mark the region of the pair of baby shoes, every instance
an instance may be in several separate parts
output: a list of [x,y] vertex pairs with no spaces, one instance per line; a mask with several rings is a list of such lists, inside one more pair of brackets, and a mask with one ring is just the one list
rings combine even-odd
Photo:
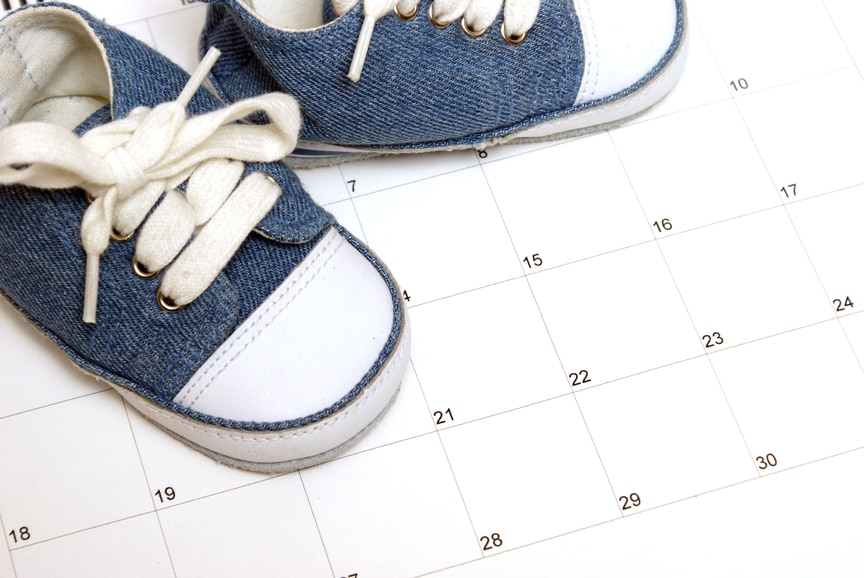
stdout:
[[[395,397],[409,361],[409,328],[400,292],[385,264],[309,197],[285,163],[319,165],[379,154],[489,146],[498,142],[558,138],[619,123],[656,102],[678,79],[685,49],[684,9],[680,0],[506,0],[423,0],[216,0],[211,3],[201,40],[203,60],[191,77],[153,50],[74,6],[48,2],[16,10],[0,21],[0,293],[86,372],[112,386],[132,407],[173,436],[221,462],[254,471],[286,472],[318,463],[352,443],[379,418]],[[200,87],[208,78],[217,95]]]

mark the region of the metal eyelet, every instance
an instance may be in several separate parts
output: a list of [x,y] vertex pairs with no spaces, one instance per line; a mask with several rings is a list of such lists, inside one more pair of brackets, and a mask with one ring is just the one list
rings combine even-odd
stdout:
[[521,44],[525,41],[526,37],[526,32],[516,36],[511,35],[506,32],[505,25],[502,23],[500,31],[502,37],[509,45],[513,46],[517,46]]
[[185,306],[176,304],[173,300],[163,295],[159,289],[156,295],[156,299],[158,304],[164,311],[169,312],[176,312],[182,309]]
[[478,30],[474,30],[466,21],[465,16],[461,20],[461,27],[464,33],[471,38],[478,38],[484,35],[488,31],[488,27]]
[[419,5],[415,5],[413,11],[408,14],[404,14],[400,12],[397,4],[394,8],[395,15],[404,21],[409,21],[413,19],[419,12]]
[[441,22],[436,19],[433,12],[433,4],[429,5],[428,16],[430,21],[436,28],[440,29],[444,29],[451,25],[453,21],[447,22]]
[[134,230],[126,235],[123,235],[114,229],[111,230],[110,237],[111,240],[117,242],[123,242],[127,241],[133,237],[135,232]]
[[137,258],[133,255],[131,263],[133,271],[135,275],[142,279],[150,279],[158,275],[158,272],[152,272],[138,262]]

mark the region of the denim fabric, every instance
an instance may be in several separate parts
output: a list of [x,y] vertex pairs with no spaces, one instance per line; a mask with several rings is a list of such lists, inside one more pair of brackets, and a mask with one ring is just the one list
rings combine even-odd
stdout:
[[582,41],[572,0],[544,0],[538,19],[521,46],[509,46],[498,33],[502,14],[483,37],[472,39],[463,32],[457,22],[442,30],[434,28],[424,15],[431,0],[420,1],[420,15],[407,23],[391,15],[377,21],[361,80],[355,84],[346,77],[363,18],[361,2],[345,15],[317,29],[303,32],[282,31],[266,26],[237,0],[205,0],[211,2],[200,46],[217,46],[224,54],[210,75],[221,96],[229,101],[280,89],[298,98],[304,109],[303,140],[336,144],[392,147],[400,149],[426,147],[428,143],[481,144],[490,131],[513,125],[538,114],[550,114],[573,105],[580,85],[584,61]]
[[[336,405],[300,420],[272,423],[232,422],[214,418],[177,406],[171,400],[201,365],[295,268],[334,222],[333,217],[312,202],[293,173],[280,163],[249,165],[245,171],[266,171],[282,185],[283,195],[213,283],[200,297],[178,312],[168,313],[158,307],[155,296],[161,278],[142,280],[134,274],[130,265],[134,251],[134,239],[124,243],[112,242],[101,258],[97,324],[86,324],[81,321],[83,298],[85,255],[78,235],[87,203],[80,189],[45,191],[22,186],[0,187],[0,292],[39,329],[55,341],[77,364],[95,375],[132,390],[159,405],[205,423],[250,430],[274,430],[304,425],[340,409],[358,395],[393,349],[402,327],[401,300],[394,283],[387,275],[396,317],[388,344],[371,373]],[[93,31],[107,54],[113,86],[112,110],[103,107],[77,128],[79,133],[125,114],[138,105],[154,106],[163,101],[176,99],[189,76],[146,45],[108,26],[75,7],[41,3],[13,13],[0,23],[0,50],[9,49],[24,21],[18,18],[22,14],[51,16],[59,11],[77,13]],[[207,91],[199,90],[188,107],[190,115],[204,113],[220,105]],[[385,269],[364,247],[362,251],[383,273]],[[340,232],[356,247],[363,246],[340,227]]]
[[435,29],[424,15],[432,0],[420,1],[420,15],[407,23],[389,15],[377,22],[361,82],[354,84],[346,76],[362,20],[362,8],[359,4],[343,17],[332,21],[333,14],[325,13],[326,26],[307,32],[279,31],[265,26],[237,0],[202,0],[211,4],[201,40],[202,51],[213,44],[230,56],[219,61],[210,76],[219,93],[227,102],[276,89],[295,95],[304,107],[303,141],[362,147],[383,152],[455,148],[469,146],[481,147],[490,141],[539,124],[621,99],[641,89],[666,67],[683,43],[686,18],[684,0],[676,0],[676,26],[674,40],[660,62],[639,81],[616,94],[574,106],[583,71],[584,53],[578,20],[570,0],[544,0],[538,20],[523,44],[515,48],[504,43],[497,32],[502,16],[479,40],[467,37],[456,22],[444,30]]

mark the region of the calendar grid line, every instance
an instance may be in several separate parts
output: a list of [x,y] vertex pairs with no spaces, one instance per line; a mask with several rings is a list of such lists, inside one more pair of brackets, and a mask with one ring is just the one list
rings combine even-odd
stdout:
[[97,529],[104,528],[117,524],[147,517],[155,514],[155,511],[146,511],[141,513],[124,516],[106,522],[95,524],[91,526],[81,528],[65,533],[49,537],[30,543],[23,544],[8,548],[11,553],[36,548],[42,545],[63,540],[67,538],[83,534]]
[[[461,506],[466,516],[473,536],[476,541],[479,537],[475,524],[470,512],[457,476],[452,464],[451,458],[448,454],[446,446],[441,436],[441,429],[434,425],[434,431],[417,437],[424,437],[428,435],[435,435],[438,444],[446,461],[450,476],[453,481],[461,503]],[[417,381],[424,403],[426,407],[427,415],[431,416],[433,411],[426,395],[422,381],[416,369],[413,359],[409,359],[410,370]],[[478,559],[482,559],[484,555],[481,549]],[[406,440],[401,440],[393,443],[399,443]]]
[[[850,59],[852,64],[822,71],[809,75],[801,75],[793,79],[761,88],[748,87],[746,94],[739,94],[729,91],[729,96],[733,101],[739,98],[745,98],[759,93],[792,86],[803,82],[854,68],[858,71],[860,76],[864,79],[864,75],[861,75],[861,71],[848,48],[844,37],[837,28],[830,11],[824,3],[824,0],[818,0],[832,24],[837,35],[843,44]],[[723,69],[715,54],[710,42],[707,43],[709,52],[717,70],[722,73]],[[699,21],[699,17],[691,10],[689,16],[691,20],[691,25],[694,25],[702,31],[702,27]]]
[[751,461],[751,466],[757,476],[759,475],[758,467],[752,460],[754,454],[751,448],[738,416],[729,399],[727,391],[710,356],[706,355],[707,360],[715,381],[715,385],[719,388],[727,409],[734,422],[740,437],[740,442],[743,444],[746,455]]
[[[527,271],[523,270],[523,274],[533,303],[539,316],[545,332],[561,370],[562,376],[567,377],[567,370],[554,340],[545,315],[532,286]],[[580,403],[571,389],[570,394],[573,398],[580,418],[586,429],[587,434],[607,482],[610,492],[614,497],[614,487],[606,466],[584,414]],[[489,179],[485,168],[479,163],[487,189],[493,200],[498,216],[503,224],[515,258],[519,260],[519,253],[511,233],[510,228],[504,215]]]
[[[12,555],[11,549],[7,546],[9,557],[10,563],[12,567],[14,578],[18,577],[17,570],[15,567],[15,561]],[[0,529],[4,538],[8,535],[6,531],[6,525],[4,521],[2,512],[0,512]]]
[[[839,318],[833,317],[801,326],[742,342],[725,345],[721,350],[709,352],[705,351],[697,355],[680,359],[661,365],[648,368],[641,371],[600,382],[595,385],[581,386],[577,392],[582,392],[612,384],[629,379],[699,359],[723,354],[724,352],[780,337],[822,325],[836,322]],[[861,314],[856,312],[844,315],[840,319]],[[537,403],[542,403],[549,400],[543,400]],[[457,424],[449,427],[458,427]],[[566,394],[557,397],[565,397]]]
[[[700,359],[723,354],[724,352],[805,330],[822,325],[837,322],[838,318],[830,318],[744,342],[727,345],[722,350],[711,352],[705,352],[689,357],[680,359],[658,366],[654,366],[635,373],[625,375],[591,385],[580,386],[578,389],[574,388],[569,392],[541,399],[503,411],[487,414],[481,417],[461,421],[439,429],[443,431],[452,430],[489,419],[519,412],[525,409],[569,397],[574,396],[578,397],[580,393],[607,386]],[[390,445],[430,435],[430,432],[396,441],[385,445]],[[350,454],[346,456],[334,458],[334,461],[350,457],[358,454]],[[856,312],[843,316],[848,317],[860,314]],[[372,451],[378,447],[363,451]]]
[[315,524],[315,528],[329,568],[331,573],[332,578],[336,578],[336,574],[329,550],[323,536],[319,522],[315,515],[315,511],[304,480],[303,477],[303,471],[301,470],[297,472],[297,473],[305,498]]
[[[843,192],[864,185],[864,181],[839,188],[820,192],[803,197],[785,200],[781,198],[777,205],[762,208],[682,230],[670,231],[659,236],[655,234],[653,239],[646,240],[562,263],[546,267],[542,270],[524,272],[524,276],[538,275],[550,270],[563,267],[653,242],[708,228],[725,223],[775,210],[785,207],[814,200],[837,193]],[[473,170],[475,166],[459,168],[382,188],[357,194],[349,193],[351,200],[359,199],[437,179],[443,176]],[[538,149],[516,153],[502,159],[483,161],[478,165],[480,169],[485,164],[502,163],[519,156],[534,154]],[[540,150],[564,146],[569,141],[552,143]],[[474,288],[466,291],[424,302],[420,305],[429,303],[474,290]],[[334,201],[323,204],[324,207],[336,205],[344,201]],[[664,117],[656,117],[638,122],[648,123]],[[515,276],[499,282],[513,281],[521,276]],[[645,214],[646,224],[651,230],[650,221]],[[666,116],[673,116],[686,111],[677,111]],[[498,284],[494,283],[476,288],[480,289]],[[614,144],[614,131],[607,131],[611,135]],[[356,214],[362,226],[362,221],[354,208]],[[701,106],[709,106],[717,103],[709,103]],[[702,107],[694,107],[686,110],[694,110]],[[632,126],[640,123],[634,122],[627,126]],[[339,169],[341,174],[343,170],[340,164]],[[754,141],[754,148],[758,149]]]
[[[822,462],[858,452],[864,452],[863,446],[807,462],[788,467],[782,470],[762,474],[758,474],[753,477],[716,488],[704,491],[697,494],[680,498],[673,501],[646,508],[628,515],[599,522],[581,528],[547,537],[537,541],[517,546],[501,552],[494,553],[489,556],[506,556],[516,551],[528,549],[543,543],[553,541],[604,526],[618,523],[627,518],[639,516],[660,510],[668,507],[697,499],[704,496],[720,493],[730,489],[764,480],[810,467]],[[423,578],[437,575],[449,570],[465,566],[477,562],[477,560],[469,560],[412,577],[414,578]]]
[[[360,228],[360,233],[363,241],[367,243],[367,238],[362,220],[357,210],[354,196],[349,187],[345,187],[349,198],[352,210]],[[348,181],[346,181],[343,169],[341,165],[337,166],[343,186]]]
[[[563,395],[558,397],[571,396],[574,400],[579,417],[584,425],[593,449],[606,480],[610,493],[614,496],[614,487],[609,473],[586,418],[580,402],[577,396],[575,388],[571,388],[568,394]],[[526,280],[533,302],[536,307],[545,331],[555,355],[562,373],[562,376],[569,385],[568,373],[561,356],[558,347],[553,338],[547,321],[530,280],[526,274]]]
[[[492,554],[490,556],[500,556],[522,549],[526,549],[539,544],[617,522],[628,518],[707,495],[721,492],[734,487],[800,470],[841,456],[864,452],[864,445],[817,458],[810,461],[789,466],[777,471],[766,472],[747,479],[704,491],[628,514],[599,522],[510,548],[504,551]],[[116,524],[157,514],[159,510],[177,508],[196,501],[201,501],[213,496],[204,496],[183,503],[120,518],[73,531],[66,534],[49,537],[33,543],[10,548],[10,551],[14,552],[37,547],[41,545]],[[480,561],[488,556],[481,556],[455,565],[440,568],[424,573],[416,575],[416,577],[431,576],[449,569]],[[282,474],[220,492],[212,495],[229,493],[279,477],[292,474]],[[400,440],[393,443],[401,443],[407,440]],[[347,459],[350,455],[336,459]]]
[[746,93],[738,94],[731,94],[731,100],[746,100],[762,93],[787,89],[795,86],[804,83],[820,78],[837,74],[854,69],[860,76],[860,69],[856,64],[843,66],[833,69],[824,71],[808,76],[804,76],[788,81],[761,88],[749,87]]
[[526,278],[524,273],[519,275],[507,278],[480,286],[473,288],[467,289],[450,294],[420,302],[406,305],[408,309],[421,308],[425,306],[438,303],[455,298],[498,286]]
[[841,187],[836,189],[819,192],[804,197],[785,200],[781,200],[781,205],[772,208],[779,208],[779,206],[787,207],[794,206],[811,201],[814,201],[825,197],[850,191],[864,185],[864,182],[859,182],[857,183]]
[[[775,193],[780,201],[784,213],[817,280],[828,303],[832,299],[803,239],[793,217],[789,211],[788,203],[784,202],[781,193],[761,150],[744,115],[740,109],[738,102],[733,99],[734,105],[752,143],[765,172],[774,183]],[[823,0],[819,1],[853,63],[851,67],[857,69],[860,78],[864,79],[853,58],[843,37],[839,32],[829,10]],[[864,373],[864,367],[842,323],[838,323],[846,341],[859,369]],[[834,316],[839,322],[839,314]],[[824,74],[830,74],[836,71],[829,71]],[[802,79],[797,82],[802,82],[809,79]],[[836,194],[838,190],[831,191]]]
[[[665,266],[667,272],[687,316],[696,339],[700,339],[700,332],[695,319],[685,298],[662,246],[653,229],[651,229],[654,243]],[[719,389],[727,409],[735,424],[740,440],[743,444],[748,457],[753,456],[743,430],[728,397],[713,363],[706,350],[706,358],[714,378],[714,383]],[[628,182],[632,193],[636,199],[646,223],[650,227],[650,218],[645,210],[643,202],[620,153],[613,139],[611,139],[613,148]]]
[[[445,300],[479,291],[514,281],[518,279],[544,275],[548,272],[612,255],[624,251],[654,243],[661,243],[665,240],[728,223],[754,216],[784,209],[785,206],[805,202],[849,190],[862,185],[862,183],[835,190],[822,192],[816,195],[787,202],[782,202],[774,206],[767,207],[716,221],[677,231],[665,233],[660,236],[654,235],[654,239],[649,239],[561,263],[545,266],[542,270],[532,271],[525,271],[520,275],[504,278],[498,281],[412,304],[407,304],[407,308],[412,309],[440,302]],[[370,195],[376,193],[367,193],[364,195]],[[646,224],[650,230],[650,225]],[[337,203],[331,203],[326,206]]]
[[178,508],[215,497],[227,494],[235,491],[247,489],[255,486],[260,485],[278,478],[291,475],[291,473],[285,474],[267,474],[259,480],[236,485],[229,488],[187,499],[181,502],[174,504],[167,504],[160,507],[155,507],[151,513],[163,512]]
[[[789,205],[793,203],[784,202],[778,190],[776,193],[780,199],[783,210],[813,272],[826,298],[826,302],[830,302],[832,298],[827,289],[821,275],[812,258],[805,242],[802,238],[795,220],[789,211]],[[864,367],[853,345],[843,324],[839,323],[842,332],[852,354],[860,370],[864,373]],[[816,198],[833,193],[837,193],[843,190],[847,190],[860,185],[860,184],[824,193],[810,198]],[[736,105],[736,108],[741,116],[755,147],[756,143],[743,115]],[[756,149],[766,171],[770,175],[770,171],[757,145]],[[834,318],[839,321],[841,317],[835,313]],[[830,19],[830,11],[825,7],[827,13]],[[834,23],[833,18],[831,18],[832,26]],[[778,187],[775,181],[775,190]],[[799,199],[798,202],[802,201],[807,199]],[[860,77],[861,72],[858,70]]]
[[129,431],[135,449],[135,453],[138,459],[145,485],[148,489],[149,497],[152,508],[152,512],[155,516],[161,538],[163,542],[168,560],[171,567],[171,571],[176,578],[177,574],[169,542],[165,535],[162,520],[155,502],[152,488],[144,461],[141,455],[137,437],[134,430],[129,413],[130,407],[125,399],[121,399],[121,401]]
[[[12,418],[23,416],[30,413],[70,402],[84,399],[93,396],[109,393],[113,391],[110,387],[105,387],[107,388],[96,391],[90,392],[75,396],[33,407],[0,417],[0,422]],[[70,365],[73,362],[69,361]]]
[[849,335],[849,333],[843,321],[846,318],[856,314],[845,314],[837,318],[845,339],[851,350],[860,371],[864,374],[864,364],[862,364],[862,360],[855,348]]
[[[827,16],[830,21],[837,36],[843,45],[850,59],[854,64],[856,61],[854,55],[850,49],[847,41],[844,35],[840,31],[833,15],[831,11],[826,4],[824,0],[819,0]],[[859,74],[859,78],[864,79],[864,74],[860,68],[856,63],[855,66]]]
[[628,245],[558,264],[548,266],[541,270],[528,272],[523,271],[522,275],[505,278],[495,282],[418,303],[407,305],[410,309],[439,302],[454,297],[493,287],[504,283],[508,283],[523,277],[528,278],[546,273],[561,268],[610,255],[622,251],[654,242],[662,243],[663,240],[726,223],[760,214],[782,209],[788,214],[786,207],[792,204],[808,201],[840,192],[845,191],[860,185],[854,185],[831,191],[826,191],[813,196],[790,201],[785,203],[781,202],[777,205],[738,215],[680,231],[671,232],[660,236],[654,235],[654,239],[644,241]]
[[[827,302],[831,302],[831,297],[819,272],[807,248],[806,244],[802,238],[794,219],[789,212],[788,207],[784,206],[784,211],[790,222],[790,224],[800,244],[818,282],[824,293]],[[846,317],[853,314],[839,315],[839,312],[835,311],[833,316],[837,321],[852,354],[859,368],[864,376],[864,366],[854,347],[844,326],[840,321],[841,317]]]
[[[436,180],[443,176],[456,174],[473,170],[479,168],[479,163],[466,166],[462,166],[430,175],[404,181],[363,192],[352,192],[348,187],[348,192],[351,199],[361,199],[382,193],[389,192],[419,184],[424,182]],[[344,165],[337,165],[343,182],[350,182],[350,179],[345,180]],[[377,160],[388,160],[387,155],[377,158]],[[454,154],[459,154],[465,151],[458,151]],[[354,163],[348,163],[349,167]],[[442,154],[440,153],[428,153],[431,154]],[[356,163],[361,161],[353,161]]]

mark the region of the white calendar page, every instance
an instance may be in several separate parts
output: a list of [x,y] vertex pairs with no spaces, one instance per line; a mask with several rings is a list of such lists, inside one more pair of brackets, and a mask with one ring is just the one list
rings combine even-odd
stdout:
[[[684,78],[664,102],[629,126],[570,141],[361,162],[300,173],[311,194],[381,255],[404,287],[414,338],[411,366],[396,403],[380,424],[350,452],[318,467],[280,476],[259,475],[224,467],[170,439],[125,405],[114,392],[83,375],[5,303],[0,303],[0,511],[0,576],[238,576],[369,577],[586,576],[860,576],[864,570],[864,419],[864,269],[864,150],[864,4],[857,0],[691,0],[690,56]],[[189,1],[118,2],[82,0],[79,4],[152,45],[190,70],[205,7]]]

